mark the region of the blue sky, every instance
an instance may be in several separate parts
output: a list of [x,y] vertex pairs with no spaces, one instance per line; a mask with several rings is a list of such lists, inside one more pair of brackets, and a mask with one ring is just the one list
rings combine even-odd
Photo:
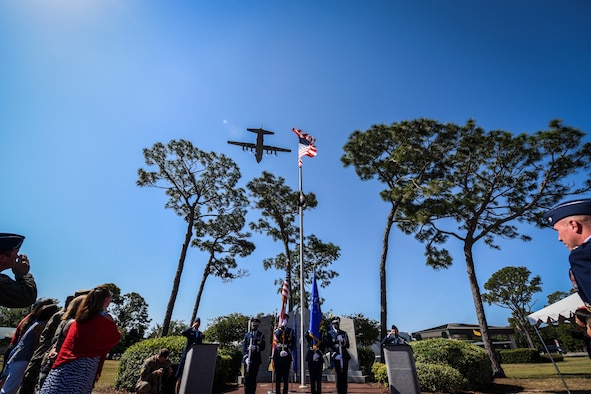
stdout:
[[[350,133],[379,124],[423,117],[461,124],[472,117],[483,128],[528,132],[544,129],[554,117],[586,132],[591,132],[591,44],[590,3],[586,1],[507,1],[485,2],[461,1],[208,1],[0,0],[0,163],[3,177],[0,231],[22,233],[27,237],[22,250],[30,257],[40,296],[63,299],[75,290],[113,281],[125,292],[138,292],[148,301],[152,324],[163,320],[184,233],[184,222],[164,206],[166,199],[161,190],[136,187],[137,169],[144,166],[142,149],[173,139],[187,139],[203,150],[226,154],[234,159],[243,173],[242,186],[266,170],[283,177],[293,189],[298,189],[297,140],[290,128],[297,127],[317,138],[318,157],[304,158],[303,191],[316,193],[320,205],[304,217],[304,232],[341,246],[342,257],[333,266],[341,275],[319,293],[326,301],[322,309],[337,314],[361,314],[379,321],[379,257],[388,206],[380,201],[378,182],[360,182],[352,168],[343,168],[339,157]],[[450,322],[477,323],[461,250],[452,244],[456,264],[448,270],[434,271],[424,264],[423,245],[396,230],[392,233],[388,266],[388,324],[396,323],[402,331],[416,331]],[[526,266],[543,280],[543,293],[538,295],[536,307],[544,307],[547,293],[570,290],[566,247],[557,241],[555,231],[524,225],[519,228],[534,238],[533,242],[503,241],[499,252],[480,245],[474,251],[481,288],[493,272],[505,266]],[[230,313],[272,313],[280,307],[280,297],[272,281],[284,273],[262,269],[262,260],[281,252],[281,245],[256,235],[257,252],[239,262],[252,275],[224,285],[216,278],[208,279],[199,312],[204,321]],[[173,319],[189,321],[206,256],[193,249],[188,256]],[[292,153],[264,157],[261,163],[226,140],[254,140],[245,128],[262,126],[277,133],[265,142],[292,149]],[[510,312],[495,306],[485,306],[489,325],[505,325]]]

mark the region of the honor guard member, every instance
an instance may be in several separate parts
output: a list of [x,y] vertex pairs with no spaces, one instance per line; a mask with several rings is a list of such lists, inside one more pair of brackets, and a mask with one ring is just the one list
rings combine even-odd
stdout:
[[0,306],[12,308],[24,308],[34,304],[37,298],[37,288],[33,276],[29,274],[30,266],[29,261],[27,256],[23,254],[19,255],[18,253],[25,237],[21,235],[6,233],[0,233],[0,272],[5,270],[11,268],[15,278],[14,280],[5,274],[0,274]]
[[324,348],[324,342],[323,338],[317,338],[316,340],[308,330],[306,337],[308,348],[306,356],[306,360],[308,364],[308,369],[310,378],[311,390],[311,394],[321,394],[322,390],[321,389],[322,375],[324,364],[323,352]]
[[176,387],[175,389],[177,394],[179,393],[181,379],[182,377],[184,366],[188,352],[194,345],[203,343],[204,335],[199,329],[201,320],[198,316],[192,325],[181,332],[181,335],[187,337],[187,342],[185,347],[182,353],[176,372],[175,376],[176,380]]
[[552,209],[544,215],[549,224],[558,232],[558,240],[564,243],[570,251],[569,260],[572,273],[574,277],[574,285],[581,298],[584,302],[586,307],[591,311],[591,246],[590,242],[591,236],[591,199],[580,199],[562,203]]
[[172,377],[171,361],[168,359],[169,355],[169,350],[163,347],[158,354],[150,357],[145,360],[142,366],[140,376],[136,384],[135,389],[138,394],[159,394],[163,392],[164,384],[168,377]]
[[255,318],[250,321],[249,331],[245,334],[242,349],[245,376],[244,383],[244,390],[245,394],[256,394],[257,377],[260,365],[262,361],[261,353],[265,348],[265,341],[264,334],[258,330],[261,321],[257,318]]
[[348,382],[348,365],[351,358],[347,350],[350,345],[347,333],[339,328],[341,319],[338,317],[334,317],[331,322],[332,327],[327,337],[327,346],[330,350],[331,362],[334,365],[336,373],[336,386],[338,394],[347,394]]
[[[291,369],[293,358],[293,351],[296,345],[296,340],[292,329],[287,326],[289,315],[285,313],[285,317],[274,333],[277,342],[272,357],[275,376],[276,394],[288,394],[289,374]],[[283,381],[283,389],[281,392],[281,385]]]

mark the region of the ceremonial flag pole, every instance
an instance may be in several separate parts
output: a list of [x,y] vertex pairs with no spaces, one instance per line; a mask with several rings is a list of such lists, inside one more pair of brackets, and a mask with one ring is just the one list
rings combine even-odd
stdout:
[[303,253],[303,210],[305,206],[305,197],[303,193],[302,182],[302,167],[303,163],[302,158],[304,156],[314,157],[317,153],[314,137],[297,129],[292,128],[292,131],[297,135],[299,140],[298,149],[299,181],[299,200],[300,232],[299,236],[300,244],[300,251],[299,255],[300,261],[300,342],[300,387],[306,387],[305,382],[304,347],[304,320],[303,303],[305,294],[304,290],[303,269],[304,264]]

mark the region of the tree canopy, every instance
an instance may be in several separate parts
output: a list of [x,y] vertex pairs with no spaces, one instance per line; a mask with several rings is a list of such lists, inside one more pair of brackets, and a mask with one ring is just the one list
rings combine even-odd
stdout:
[[[498,249],[497,238],[529,240],[528,235],[521,235],[515,223],[530,222],[542,225],[542,213],[567,196],[583,193],[591,189],[591,144],[582,142],[584,133],[576,128],[565,126],[558,120],[551,121],[548,129],[529,134],[517,134],[501,130],[484,131],[471,119],[463,126],[426,119],[374,126],[366,132],[354,131],[345,146],[345,154],[341,159],[345,166],[353,165],[361,180],[376,179],[388,186],[381,192],[381,198],[391,204],[383,240],[383,250],[380,263],[381,325],[385,328],[385,267],[390,227],[395,221],[401,230],[425,244],[426,263],[436,269],[447,268],[452,264],[452,257],[445,245],[450,238],[460,241],[484,345],[492,364],[494,377],[501,377],[505,375],[493,350],[475,269],[473,246],[480,241],[490,247]],[[583,182],[575,182],[574,174],[582,176]]]
[[[299,227],[296,223],[296,216],[302,203],[307,208],[315,208],[318,203],[314,194],[310,193],[302,198],[299,191],[295,191],[285,184],[285,179],[264,171],[261,177],[251,180],[247,185],[254,202],[254,208],[261,210],[261,217],[255,222],[250,222],[250,228],[254,231],[270,236],[274,241],[281,241],[284,250],[274,257],[266,258],[263,262],[263,267],[267,269],[274,268],[285,272],[285,277],[276,279],[275,283],[280,291],[284,278],[288,281],[290,291],[289,310],[300,304],[299,287],[292,284],[292,276],[299,277]],[[337,272],[327,268],[340,257],[340,247],[330,243],[325,243],[313,234],[304,237],[304,283],[311,284],[313,268],[316,267],[317,280],[321,287],[326,287],[332,278],[338,276]]]
[[525,267],[517,267],[507,266],[494,273],[484,285],[484,288],[489,291],[482,294],[482,299],[489,304],[494,304],[504,308],[510,309],[519,326],[520,331],[524,333],[531,348],[536,348],[529,329],[530,326],[527,320],[527,316],[532,312],[532,298],[535,293],[541,292],[542,279],[537,275],[530,279],[531,272]]
[[219,216],[227,214],[243,201],[245,190],[236,186],[242,174],[235,162],[224,155],[220,155],[214,152],[205,152],[196,147],[188,140],[172,140],[166,145],[159,142],[154,144],[152,148],[142,150],[148,169],[139,168],[137,185],[141,187],[154,187],[164,190],[168,198],[165,207],[172,210],[185,221],[186,228],[168,305],[162,326],[162,336],[167,335],[179,287],[188,249],[195,233],[199,236],[207,233],[208,225]]

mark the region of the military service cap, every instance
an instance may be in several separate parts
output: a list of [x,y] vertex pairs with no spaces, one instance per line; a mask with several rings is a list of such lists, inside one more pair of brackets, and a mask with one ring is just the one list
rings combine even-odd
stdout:
[[9,233],[0,233],[0,249],[19,249],[25,238],[25,237],[21,235]]
[[591,199],[580,199],[576,200],[564,202],[558,205],[545,214],[544,217],[550,225],[553,225],[562,219],[570,216],[581,215],[591,215]]

